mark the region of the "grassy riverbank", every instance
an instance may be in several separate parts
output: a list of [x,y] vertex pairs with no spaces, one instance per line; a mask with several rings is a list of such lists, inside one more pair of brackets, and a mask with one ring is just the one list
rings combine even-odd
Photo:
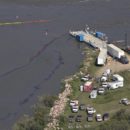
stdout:
[[[129,106],[125,106],[121,104],[119,104],[119,100],[124,97],[128,97],[126,98],[130,99],[130,93],[129,95],[130,87],[130,80],[129,82],[130,76],[130,72],[128,71],[123,71],[125,72],[120,72],[118,73],[124,77],[124,86],[125,87],[114,90],[110,90],[104,95],[100,95],[95,99],[90,99],[89,97],[89,93],[79,91],[79,87],[82,83],[80,79],[81,77],[82,76],[77,74],[70,83],[72,85],[72,89],[73,91],[70,97],[68,98],[73,99],[77,99],[79,102],[79,104],[84,104],[88,105],[88,104],[92,106],[96,109],[97,113],[101,113],[102,114],[106,112],[108,112],[110,115],[110,120],[107,122],[96,122],[95,117],[93,122],[89,122],[85,119],[87,119],[87,115],[86,111],[80,111],[77,113],[72,113],[68,103],[66,107],[65,112],[62,114],[60,120],[61,118],[60,124],[63,129],[66,130],[70,129],[71,130],[79,129],[83,130],[87,128],[87,129],[94,130],[92,129],[98,130],[119,130],[119,128],[123,128],[120,130],[129,130],[130,128],[129,120],[130,116],[128,117],[125,116],[129,113],[130,114]],[[94,63],[95,63],[95,59],[97,55],[98,52],[95,51],[90,49],[86,49],[85,52],[87,57],[85,58],[81,68],[79,70],[85,73],[89,73],[91,75],[95,78],[95,75],[99,67],[96,67]],[[75,118],[78,115],[82,115],[82,117],[83,117],[81,122],[77,122],[75,121],[71,123],[69,123],[68,118],[69,115],[74,115]],[[99,85],[95,80],[94,85],[94,86],[99,87]],[[118,120],[119,113],[122,119]],[[125,122],[121,126],[120,122]],[[124,129],[124,124],[128,127],[126,127]],[[119,125],[116,124],[118,121]],[[123,117],[126,117],[125,120]]]

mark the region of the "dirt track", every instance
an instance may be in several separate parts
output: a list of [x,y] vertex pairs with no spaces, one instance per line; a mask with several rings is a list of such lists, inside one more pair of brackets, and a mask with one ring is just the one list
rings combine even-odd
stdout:
[[102,67],[99,69],[98,70],[96,74],[96,76],[101,76],[103,72],[107,69],[111,69],[113,73],[120,72],[120,71],[129,70],[130,68],[130,55],[127,55],[127,57],[129,60],[129,64],[123,64],[117,61],[112,59],[113,58],[109,57],[107,58],[109,59],[107,64],[103,67]]

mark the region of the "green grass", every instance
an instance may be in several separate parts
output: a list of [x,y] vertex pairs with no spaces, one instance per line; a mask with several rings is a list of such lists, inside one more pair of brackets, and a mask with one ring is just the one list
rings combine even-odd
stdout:
[[88,67],[88,73],[89,73],[94,76],[96,71],[101,67],[94,65],[96,64],[96,60],[98,53],[98,52],[93,50],[89,50],[89,55],[87,55],[87,59],[86,60],[90,58],[92,59],[89,60],[90,64],[91,67]]

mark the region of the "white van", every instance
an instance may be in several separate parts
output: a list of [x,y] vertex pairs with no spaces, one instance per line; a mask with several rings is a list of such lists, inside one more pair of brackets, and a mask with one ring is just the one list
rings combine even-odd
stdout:
[[115,89],[121,87],[123,87],[123,82],[115,81],[117,82],[109,82],[108,84],[108,88],[111,89]]

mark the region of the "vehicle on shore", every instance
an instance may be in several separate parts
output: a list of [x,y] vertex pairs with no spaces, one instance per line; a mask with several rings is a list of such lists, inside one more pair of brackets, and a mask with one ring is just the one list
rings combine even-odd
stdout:
[[88,114],[92,114],[96,113],[96,110],[92,107],[87,107],[87,112]]
[[117,60],[123,64],[128,64],[129,62],[128,58],[126,57],[125,52],[113,44],[108,44],[107,48],[108,52],[109,55],[113,57],[113,58]]
[[97,122],[101,122],[103,120],[101,114],[96,114],[96,120]]
[[126,98],[123,98],[118,102],[125,105],[130,105],[130,101]]

